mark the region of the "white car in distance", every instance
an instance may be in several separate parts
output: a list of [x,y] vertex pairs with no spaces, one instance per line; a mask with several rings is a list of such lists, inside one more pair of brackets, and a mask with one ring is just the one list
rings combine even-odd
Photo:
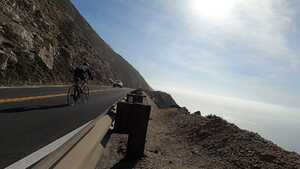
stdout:
[[123,82],[121,80],[117,80],[113,82],[113,87],[117,87],[122,88],[123,86]]

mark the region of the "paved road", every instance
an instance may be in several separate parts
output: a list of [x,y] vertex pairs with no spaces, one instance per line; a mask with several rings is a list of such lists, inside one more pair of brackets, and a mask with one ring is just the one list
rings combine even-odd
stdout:
[[[0,89],[0,169],[4,168],[56,140],[93,119],[102,113],[115,102],[120,98],[126,95],[131,89],[123,89],[103,88],[94,86],[91,90],[95,91],[90,97],[89,103],[73,106],[66,105],[66,97],[58,95],[65,93],[67,87],[52,87],[30,88],[18,88]],[[7,99],[12,100],[23,100],[20,102],[16,102],[6,103]],[[54,97],[44,98],[39,98],[36,96],[49,96],[49,95]],[[30,101],[25,99],[31,97]],[[36,99],[32,99],[32,95]]]

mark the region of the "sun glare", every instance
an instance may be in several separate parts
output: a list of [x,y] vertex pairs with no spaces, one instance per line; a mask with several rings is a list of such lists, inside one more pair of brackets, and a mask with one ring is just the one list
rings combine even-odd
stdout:
[[198,17],[201,17],[209,20],[216,21],[221,21],[226,19],[232,16],[233,11],[239,0],[190,0],[189,9],[192,13]]

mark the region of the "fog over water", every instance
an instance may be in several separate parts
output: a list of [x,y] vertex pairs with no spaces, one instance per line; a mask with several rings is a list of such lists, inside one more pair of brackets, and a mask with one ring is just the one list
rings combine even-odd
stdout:
[[286,149],[286,150],[293,151],[300,153],[300,146],[299,142],[300,136],[300,118],[299,109],[288,108],[280,106],[252,101],[243,100],[235,98],[216,96],[217,95],[184,93],[180,91],[169,90],[180,106],[185,106],[192,112],[200,110],[203,115],[214,114],[222,117],[228,121],[235,124],[241,128],[244,129],[259,133],[263,137]]

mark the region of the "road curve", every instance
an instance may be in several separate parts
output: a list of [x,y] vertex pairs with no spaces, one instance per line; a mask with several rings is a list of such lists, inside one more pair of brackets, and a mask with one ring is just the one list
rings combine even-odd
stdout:
[[114,103],[133,89],[122,88],[122,89],[92,86],[91,89],[92,93],[88,103],[74,106],[70,106],[66,105],[66,97],[64,94],[68,87],[48,87],[26,88],[4,88],[0,89],[0,169],[6,167],[11,164],[36,151],[90,121],[102,113]]

